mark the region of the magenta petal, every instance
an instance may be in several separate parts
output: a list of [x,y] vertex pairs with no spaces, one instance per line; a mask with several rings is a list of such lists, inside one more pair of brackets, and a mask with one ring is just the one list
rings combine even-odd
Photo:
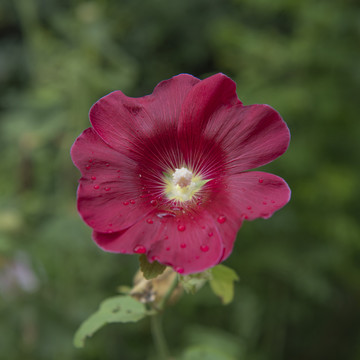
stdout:
[[274,109],[267,105],[252,105],[248,106],[235,106],[231,108],[225,109],[213,115],[207,124],[205,135],[218,141],[227,156],[228,167],[232,173],[237,173],[258,167],[266,164],[272,161],[284,153],[288,147],[290,139],[289,129],[278,113]]
[[145,253],[150,261],[156,260],[161,263],[172,267],[181,274],[187,274],[203,271],[218,264],[224,253],[222,241],[216,222],[208,213],[204,212],[193,220],[186,218],[176,221],[176,218],[164,219],[154,215],[142,220],[127,230],[113,234],[106,234],[94,232],[93,238],[102,249],[113,252],[130,253]]
[[231,206],[233,209],[234,215],[239,216],[243,219],[248,220],[252,220],[260,217],[265,219],[270,217],[275,212],[287,204],[290,199],[291,193],[290,189],[286,182],[281,178],[272,174],[264,172],[253,171],[230,176],[227,182],[228,186],[228,190],[231,200]]
[[154,136],[166,130],[175,133],[182,104],[186,96],[193,86],[199,82],[200,80],[190,75],[182,74],[161,82],[156,87],[151,95],[139,98],[134,98],[128,97],[120,91],[115,91],[102,98],[93,105],[89,115],[92,126],[105,142],[118,150],[123,152],[129,150],[136,151],[135,141]]
[[103,232],[112,232],[129,227],[153,209],[140,198],[140,185],[134,162],[127,157],[113,149],[103,142],[93,129],[89,128],[80,135],[72,146],[71,155],[74,163],[81,172],[82,176],[79,182],[77,197],[78,197],[78,210],[85,222],[95,230]]

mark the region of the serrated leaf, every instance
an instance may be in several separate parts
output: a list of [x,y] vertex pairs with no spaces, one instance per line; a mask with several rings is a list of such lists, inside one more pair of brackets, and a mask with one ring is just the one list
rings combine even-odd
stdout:
[[235,271],[230,268],[223,265],[218,265],[212,269],[212,278],[210,281],[210,285],[212,290],[216,295],[220,297],[222,302],[224,305],[228,304],[233,300],[234,292],[234,281],[238,281],[239,278]]
[[181,360],[200,360],[198,359],[205,360],[235,360],[235,358],[215,348],[206,346],[196,346],[186,349],[185,351],[182,357],[181,356]]
[[142,272],[145,279],[149,280],[155,278],[159,275],[163,273],[166,267],[166,266],[161,264],[156,261],[151,262],[150,264],[145,254],[143,254],[139,257],[140,269]]
[[98,311],[96,312],[83,322],[75,334],[74,339],[74,345],[77,347],[83,347],[87,337],[91,337],[95,332],[108,323],[124,322],[134,322],[138,321],[146,316],[146,309],[144,305],[130,296],[117,296],[105,300],[101,303]]

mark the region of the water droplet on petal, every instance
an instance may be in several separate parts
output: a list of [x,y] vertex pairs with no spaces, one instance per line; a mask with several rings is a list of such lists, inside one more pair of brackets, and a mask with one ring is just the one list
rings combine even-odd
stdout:
[[244,215],[244,219],[248,220],[246,219],[250,218],[246,215]]
[[263,179],[259,179],[258,181],[259,183],[263,183],[264,180]]
[[98,185],[94,185],[94,187],[93,188],[97,190],[97,188],[98,190],[100,186]]
[[153,199],[153,200],[150,201],[150,203],[152,206],[156,206],[157,205],[157,201]]
[[208,235],[210,237],[212,237],[213,236],[213,232],[209,232]]
[[222,224],[225,223],[226,219],[226,217],[224,216],[219,216],[217,220],[218,222],[218,223]]
[[162,219],[163,218],[172,218],[176,216],[174,213],[168,212],[160,212],[162,213],[158,213],[155,215]]
[[87,170],[90,170],[91,166],[89,165],[85,166],[86,171]]
[[146,253],[146,249],[145,247],[141,245],[137,245],[137,247],[136,245],[133,251],[138,254],[142,254]]
[[209,246],[207,245],[201,245],[200,248],[201,251],[206,252],[209,250]]
[[248,206],[247,209],[250,210],[253,208],[250,206]]
[[93,161],[93,159],[89,159],[89,163],[92,163]]
[[181,243],[180,246],[182,249],[186,248],[187,245],[185,243]]
[[174,270],[180,274],[184,273],[184,268],[180,267],[175,267]]
[[130,204],[129,203],[128,201],[124,201],[123,204],[124,205],[126,206]]
[[148,219],[145,221],[149,224],[153,224],[153,220],[152,219]]
[[135,204],[137,202],[134,200],[130,200],[130,204]]
[[264,200],[263,205],[267,205],[267,201],[266,203]]
[[274,204],[276,202],[273,200],[271,200],[271,203]]
[[91,176],[91,180],[96,180],[96,176]]
[[105,166],[108,167],[111,165],[108,163],[106,163]]
[[175,211],[181,211],[184,209],[182,207],[178,207],[174,206],[169,208],[172,210]]
[[171,248],[170,247],[166,247],[165,251],[166,249],[166,251],[170,251]]
[[105,187],[104,190],[106,191],[110,191],[112,189],[109,187]]
[[159,257],[157,256],[152,256],[151,260],[152,258],[152,261],[158,261],[159,259]]
[[186,228],[185,225],[178,225],[178,231],[182,231],[181,232],[185,231]]

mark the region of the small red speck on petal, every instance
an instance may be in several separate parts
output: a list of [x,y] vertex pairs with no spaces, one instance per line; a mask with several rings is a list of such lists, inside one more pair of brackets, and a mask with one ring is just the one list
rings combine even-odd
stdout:
[[98,185],[94,185],[94,187],[93,188],[97,190],[97,188],[98,190],[100,186]]
[[93,159],[89,159],[89,163],[92,163],[93,161]]
[[264,180],[263,179],[259,179],[258,181],[259,183],[263,183]]
[[218,222],[218,223],[222,224],[225,223],[226,219],[226,217],[224,216],[219,216],[217,220]]
[[201,244],[200,249],[202,252],[207,252],[209,250],[209,246],[207,245],[202,245]]
[[128,201],[124,201],[123,204],[124,205],[126,206],[130,204],[129,203]]
[[213,236],[213,232],[209,232],[208,235],[210,237],[212,237]]
[[182,231],[181,232],[185,231],[186,228],[185,225],[178,225],[178,231]]
[[153,224],[153,220],[152,219],[148,219],[145,221],[149,224]]
[[274,204],[276,202],[273,200],[271,200],[271,203]]
[[91,176],[91,180],[96,180],[96,176]]
[[166,247],[165,251],[166,249],[166,251],[170,251],[171,248],[170,247]]
[[264,200],[263,205],[267,205],[267,201],[266,203]]
[[182,249],[186,248],[187,245],[185,243],[181,243],[183,244],[180,244],[180,246]]
[[174,269],[177,273],[181,274],[184,273],[184,268],[180,267],[175,267]]
[[158,261],[159,259],[159,257],[157,256],[152,256],[151,260],[152,258],[152,261]]
[[247,209],[250,210],[253,208],[250,206],[248,206]]
[[137,247],[136,245],[133,251],[138,254],[142,254],[146,253],[146,249],[145,247],[141,245],[137,245]]

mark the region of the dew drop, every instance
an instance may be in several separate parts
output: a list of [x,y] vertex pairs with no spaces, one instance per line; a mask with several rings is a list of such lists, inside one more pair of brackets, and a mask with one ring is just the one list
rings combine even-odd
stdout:
[[166,234],[164,237],[164,240],[167,240],[169,238]]
[[100,186],[98,185],[94,185],[94,187],[93,188],[97,190],[97,188],[98,190]]
[[170,251],[171,248],[170,247],[166,247],[166,251]]
[[201,244],[200,249],[202,252],[207,252],[209,250],[209,246],[207,245],[202,245]]
[[169,208],[172,210],[175,211],[181,211],[184,209],[182,207],[178,207],[174,206]]
[[165,218],[171,218],[175,217],[175,214],[170,212],[160,212],[162,213],[157,213],[156,216],[162,219]]
[[253,208],[250,206],[248,206],[247,209],[250,210]]
[[89,159],[89,163],[92,163],[93,161],[93,159]]
[[150,203],[152,206],[156,206],[157,205],[157,201],[153,199],[153,200],[150,201]]
[[159,257],[157,256],[152,256],[151,260],[154,261],[158,261],[159,259]]
[[185,231],[186,228],[185,225],[178,225],[178,231],[182,232]]
[[104,190],[106,191],[110,191],[112,189],[109,187],[105,187]]
[[271,203],[274,204],[276,202],[273,200],[271,200]]
[[250,218],[246,215],[244,215],[244,219],[248,220],[246,219]]
[[264,180],[263,179],[259,179],[258,181],[259,183],[263,183]]
[[184,273],[184,268],[180,267],[175,267],[174,269],[177,273],[181,274]]
[[210,237],[212,237],[214,235],[213,232],[209,232],[208,235]]
[[153,220],[152,219],[148,219],[145,221],[149,224],[153,224]]
[[222,215],[217,218],[218,223],[222,224],[225,223],[226,219],[226,217]]
[[96,176],[91,176],[91,180],[96,180]]
[[185,249],[187,245],[185,243],[181,243],[180,246],[182,249]]
[[124,201],[123,204],[124,205],[126,206],[130,204],[129,203],[128,201]]
[[141,245],[137,245],[137,247],[136,245],[133,251],[138,254],[142,254],[146,253],[146,249],[145,247]]
[[266,205],[267,205],[267,201],[266,203],[265,201],[261,204]]
[[137,202],[134,200],[130,200],[130,204],[135,204]]
[[197,254],[197,256],[195,256],[195,259],[198,260],[200,258]]
[[106,163],[105,166],[108,167],[111,165],[108,163]]
[[90,170],[91,166],[89,165],[85,166],[86,171],[87,170]]

